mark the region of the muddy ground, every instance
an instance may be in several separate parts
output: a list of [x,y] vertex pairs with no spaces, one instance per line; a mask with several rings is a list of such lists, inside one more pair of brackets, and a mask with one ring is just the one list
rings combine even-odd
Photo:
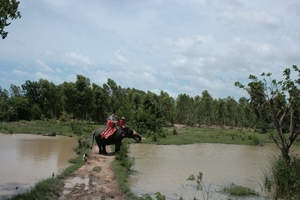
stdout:
[[[64,185],[61,189],[61,191],[58,191],[59,196],[56,200],[123,200],[127,198],[125,196],[122,192],[119,187],[117,178],[111,167],[111,164],[115,157],[110,153],[106,156],[98,154],[98,146],[94,146],[90,153],[89,157],[86,163],[80,168],[74,172],[67,178],[64,181]],[[95,167],[100,168],[100,171],[94,171]],[[107,151],[110,152],[111,150],[109,146],[107,146]]]

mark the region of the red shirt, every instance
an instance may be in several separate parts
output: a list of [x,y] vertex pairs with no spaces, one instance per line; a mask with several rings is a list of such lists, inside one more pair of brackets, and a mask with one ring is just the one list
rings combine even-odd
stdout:
[[107,127],[109,127],[113,128],[114,122],[112,120],[108,120],[107,125]]
[[119,124],[120,126],[124,126],[125,124],[125,123],[124,119],[120,119]]

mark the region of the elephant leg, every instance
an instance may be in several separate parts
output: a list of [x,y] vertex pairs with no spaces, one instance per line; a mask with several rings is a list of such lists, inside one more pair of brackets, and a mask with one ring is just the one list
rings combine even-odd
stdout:
[[107,154],[106,147],[106,145],[103,145],[102,148],[102,152],[105,156]]
[[115,143],[115,153],[119,152],[121,147],[121,141],[119,141]]

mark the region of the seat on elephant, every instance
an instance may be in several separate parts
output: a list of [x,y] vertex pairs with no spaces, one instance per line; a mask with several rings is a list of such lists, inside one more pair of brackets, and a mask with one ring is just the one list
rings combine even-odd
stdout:
[[106,139],[114,133],[117,129],[117,127],[112,127],[108,126],[101,134],[101,138],[105,138]]

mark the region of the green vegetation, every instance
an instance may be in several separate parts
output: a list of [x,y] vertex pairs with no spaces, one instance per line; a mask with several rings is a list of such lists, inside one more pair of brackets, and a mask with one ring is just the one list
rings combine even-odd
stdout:
[[264,187],[270,190],[275,188],[275,199],[279,198],[292,199],[300,199],[300,157],[298,156],[292,156],[291,158],[291,162],[287,164],[283,158],[278,158],[274,157],[270,163],[270,166],[266,170],[264,173]]
[[[146,139],[143,140],[143,143],[154,143],[162,145],[166,145],[173,144],[178,145],[200,143],[219,143],[232,144],[253,145],[262,145],[265,143],[272,142],[272,140],[268,134],[260,134],[260,133],[248,130],[236,129],[225,129],[214,127],[216,128],[209,128],[187,127],[176,128],[174,127],[164,127],[163,130],[163,137],[158,136],[154,142],[152,136],[153,135],[143,135]],[[174,135],[174,129],[177,132]]]
[[187,180],[190,181],[196,181],[196,186],[197,190],[201,190],[202,191],[202,195],[204,200],[208,200],[210,195],[210,189],[211,183],[208,187],[206,186],[205,185],[202,179],[203,179],[203,173],[201,172],[199,172],[197,176],[197,178],[195,178],[195,176],[193,174],[188,177]]
[[5,27],[10,25],[11,24],[8,20],[10,19],[11,20],[19,18],[21,18],[21,14],[18,10],[18,7],[20,2],[15,0],[0,0],[0,36],[4,39],[7,37],[8,33],[9,32],[4,31],[4,29]]
[[[270,131],[270,135],[277,146],[279,148],[286,163],[290,162],[289,150],[292,145],[297,139],[300,134],[299,126],[300,124],[299,117],[300,119],[300,79],[292,80],[291,68],[288,68],[283,71],[284,80],[279,81],[271,78],[272,74],[270,73],[261,73],[262,80],[259,80],[256,76],[252,75],[249,76],[250,82],[247,87],[238,82],[235,83],[235,85],[247,91],[250,96],[250,103],[258,119],[260,119],[260,124],[263,125],[263,130]],[[292,67],[296,74],[300,75],[300,70],[295,64]]]
[[233,196],[246,196],[253,195],[258,196],[258,193],[253,190],[249,188],[236,185],[232,183],[230,186],[226,187],[225,187],[220,191],[226,193]]
[[141,198],[136,197],[130,190],[130,189],[126,183],[127,181],[127,177],[134,171],[130,170],[134,163],[134,160],[128,157],[129,145],[128,141],[127,140],[123,140],[123,141],[120,152],[119,152],[115,155],[115,159],[112,164],[113,171],[115,172],[117,176],[119,181],[119,185],[121,189],[127,197],[128,199],[133,200],[137,200]]
[[101,170],[101,167],[97,166],[93,168],[93,171],[98,172],[102,171]]

